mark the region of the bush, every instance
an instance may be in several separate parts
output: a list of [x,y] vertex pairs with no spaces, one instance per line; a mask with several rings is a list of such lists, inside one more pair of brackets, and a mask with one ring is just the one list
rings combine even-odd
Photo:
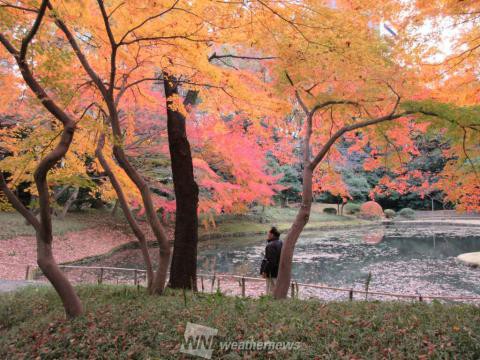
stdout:
[[399,215],[405,218],[410,219],[414,219],[415,217],[415,211],[410,208],[403,208],[398,212],[398,216]]
[[360,206],[361,205],[352,203],[350,204],[346,204],[344,208],[345,213],[350,215],[357,214],[360,210]]
[[387,210],[384,210],[385,217],[389,219],[391,219],[395,217],[396,216],[396,212],[394,210],[390,209],[385,209]]
[[329,208],[324,208],[323,211],[324,213],[329,214],[335,215],[337,214],[337,210],[335,208],[327,207]]
[[0,212],[13,212],[14,210],[13,206],[10,203],[7,199],[3,194],[0,194]]
[[384,215],[382,208],[377,202],[373,201],[368,201],[360,206],[360,211],[358,216],[363,219],[371,220],[378,219],[382,218]]

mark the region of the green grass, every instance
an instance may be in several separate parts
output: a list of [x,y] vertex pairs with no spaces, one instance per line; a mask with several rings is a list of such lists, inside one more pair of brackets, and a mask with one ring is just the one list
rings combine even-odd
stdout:
[[[285,231],[289,229],[296,216],[298,209],[294,208],[267,207],[263,211],[259,208],[252,212],[245,215],[224,215],[216,217],[216,226],[205,229],[202,225],[199,229],[200,236],[209,237],[216,237],[222,235],[248,234],[268,231],[270,226],[275,226],[281,231]],[[369,224],[369,222],[352,216],[341,216],[326,214],[322,212],[324,207],[335,207],[334,205],[328,204],[314,204],[309,221],[305,229],[314,229],[328,227],[338,227],[347,225],[351,226]]]
[[[84,359],[173,359],[182,358],[178,352],[187,321],[216,328],[220,331],[214,342],[214,358],[235,359],[239,358],[304,359],[314,358],[323,359],[417,359],[421,358],[448,359],[478,359],[480,355],[480,308],[467,305],[450,306],[438,304],[387,302],[361,302],[327,303],[297,300],[275,301],[268,298],[248,299],[202,294],[195,296],[172,291],[161,297],[152,297],[133,287],[90,286],[77,289],[86,307],[86,315],[72,321],[65,320],[59,300],[51,289],[28,289],[0,297],[0,359],[34,358],[43,359],[73,358]],[[287,341],[300,343],[299,350],[280,350],[236,353],[218,350],[219,341]]]
[[[72,232],[84,230],[96,226],[107,226],[111,227],[120,225],[123,222],[121,218],[113,218],[108,212],[99,210],[94,210],[90,211],[85,211],[68,213],[63,221],[56,217],[52,217],[53,221],[53,229],[54,235],[62,235],[68,232]],[[34,230],[31,225],[26,223],[24,218],[18,212],[0,212],[0,240],[13,238],[19,236],[34,236],[35,234]]]
[[[205,238],[213,237],[246,235],[263,232],[267,232],[270,226],[276,226],[282,231],[288,230],[296,216],[298,209],[293,208],[268,207],[263,210],[259,207],[244,215],[223,215],[215,217],[216,226],[207,229],[200,225],[199,234]],[[114,218],[108,211],[96,210],[68,213],[64,220],[53,217],[53,227],[54,235],[62,235],[68,232],[79,231],[94,227],[103,227],[119,229],[126,232],[131,232],[124,218],[120,213]],[[314,204],[309,222],[306,229],[367,224],[369,222],[349,216],[339,216],[326,214],[322,212],[323,207],[333,205]],[[35,236],[34,230],[30,225],[25,223],[24,218],[16,212],[0,212],[0,240],[13,238],[19,236]]]

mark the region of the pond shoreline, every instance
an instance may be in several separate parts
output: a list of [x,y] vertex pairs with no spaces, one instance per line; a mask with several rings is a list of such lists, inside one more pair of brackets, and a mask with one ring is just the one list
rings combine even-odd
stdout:
[[[265,235],[265,231],[248,231],[244,232],[218,233],[199,235],[199,249],[213,240],[226,239],[231,240],[246,237]],[[62,262],[61,265],[83,264],[101,260],[104,258],[111,256],[120,251],[131,249],[139,249],[139,244],[137,240],[134,240],[118,246],[105,253],[94,255],[68,262]],[[379,221],[373,221],[370,223],[362,223],[350,224],[342,222],[338,222],[342,224],[338,226],[327,225],[310,227],[304,230],[304,232],[318,231],[323,230],[327,231],[345,229],[359,227],[363,228],[372,227],[377,227],[383,223]],[[158,244],[156,240],[147,241],[147,246],[150,248],[157,248]],[[171,245],[173,246],[173,241],[170,241]]]
[[[366,223],[349,224],[341,220],[337,226],[332,224],[307,227],[304,231],[305,233],[324,230],[327,231],[354,228],[366,228],[370,227],[374,228],[380,226],[429,226],[450,226],[473,227],[480,227],[480,220],[468,220],[468,222],[461,222],[458,220],[443,221],[421,220],[383,220],[379,221],[370,221]],[[199,249],[206,245],[211,241],[220,239],[231,240],[239,238],[264,235],[266,231],[246,231],[242,232],[233,232],[204,234],[199,236]],[[113,248],[106,253],[98,254],[75,260],[61,263],[62,265],[83,264],[101,260],[121,251],[129,249],[139,249],[138,241],[134,240]],[[154,248],[158,247],[158,243],[154,240],[146,242],[149,248]],[[170,245],[174,246],[172,240]]]

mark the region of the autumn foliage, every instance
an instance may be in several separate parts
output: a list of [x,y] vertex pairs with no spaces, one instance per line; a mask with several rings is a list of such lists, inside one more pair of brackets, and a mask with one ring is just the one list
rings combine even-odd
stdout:
[[[301,172],[301,207],[286,237],[275,298],[287,296],[295,244],[308,220],[314,195],[328,192],[346,203],[352,197],[340,171],[353,153],[362,154],[365,171],[382,170],[385,174],[374,188],[370,198],[395,190],[402,195],[411,189],[426,197],[433,191],[443,191],[446,200],[461,210],[476,211],[480,210],[479,160],[478,81],[475,70],[478,59],[478,6],[474,1],[407,4],[403,1],[283,1],[216,2],[204,1],[83,1],[45,0],[0,2],[0,115],[16,119],[13,125],[0,128],[2,190],[8,198],[37,231],[38,245],[45,248],[49,268],[57,269],[51,279],[67,306],[68,299],[77,301],[72,317],[82,312],[78,297],[56,266],[51,249],[51,209],[56,190],[63,187],[85,188],[107,203],[117,199],[143,251],[151,293],[161,293],[165,285],[171,249],[162,221],[169,217],[190,214],[176,224],[176,241],[182,235],[184,243],[174,249],[174,258],[188,247],[190,267],[195,268],[198,212],[204,215],[205,225],[213,224],[216,214],[246,212],[253,204],[270,205],[275,194],[285,189],[279,183],[283,177],[268,166],[271,159],[281,166],[296,166]],[[427,172],[408,171],[408,163],[419,154],[414,138],[438,132],[450,143],[444,155],[449,161],[434,182]],[[426,65],[422,61],[438,54],[440,49],[414,35],[427,18],[439,25],[442,16],[448,16],[459,29],[454,43],[459,46],[439,63]],[[146,234],[138,225],[139,216],[145,218],[159,245],[160,264],[154,272],[146,246]],[[40,221],[12,190],[25,183],[30,194],[39,201]],[[386,38],[378,28],[385,18],[398,24],[399,34]],[[369,201],[362,210],[366,216],[383,216],[377,204]],[[342,151],[339,141],[350,142],[348,152]],[[182,233],[182,221],[192,228]],[[461,21],[471,24],[466,32]]]

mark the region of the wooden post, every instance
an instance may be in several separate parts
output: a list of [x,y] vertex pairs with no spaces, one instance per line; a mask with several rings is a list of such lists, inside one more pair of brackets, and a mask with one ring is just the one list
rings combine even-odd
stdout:
[[221,289],[220,288],[220,279],[218,276],[217,281],[217,290],[219,293]]
[[30,265],[27,265],[26,268],[25,280],[29,280],[30,274]]
[[103,266],[100,270],[100,274],[98,280],[98,284],[102,284],[103,282],[104,269]]
[[353,301],[353,289],[350,289],[349,292],[349,301]]
[[137,285],[137,279],[138,281],[137,277],[138,275],[137,273],[137,269],[135,269],[134,272],[134,285]]
[[420,296],[418,298],[419,302],[423,302],[423,298],[422,295],[418,295]]
[[241,280],[241,285],[242,297],[245,297],[246,295],[245,283],[245,279],[243,276]]
[[295,289],[296,297],[299,298],[299,289],[298,282],[295,282]]
[[295,287],[294,282],[291,282],[291,298],[293,299],[295,296]]
[[203,293],[204,291],[204,281],[203,276],[200,276],[201,282],[201,289]]
[[213,292],[215,282],[216,278],[216,276],[214,272],[211,283],[211,292]]

